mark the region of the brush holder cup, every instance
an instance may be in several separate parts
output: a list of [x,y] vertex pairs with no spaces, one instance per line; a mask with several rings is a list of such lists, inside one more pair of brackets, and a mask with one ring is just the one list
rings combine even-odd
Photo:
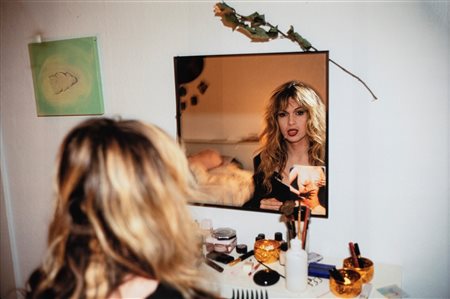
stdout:
[[352,298],[356,297],[361,293],[362,289],[362,281],[361,276],[356,270],[344,268],[338,270],[344,280],[345,281],[339,281],[330,276],[329,283],[330,290],[336,297],[341,298]]
[[348,268],[356,270],[361,276],[362,280],[363,283],[367,283],[371,281],[374,275],[374,265],[372,261],[370,259],[362,257],[363,258],[359,258],[362,264],[360,268],[355,266],[351,257],[349,257],[343,260],[343,268]]

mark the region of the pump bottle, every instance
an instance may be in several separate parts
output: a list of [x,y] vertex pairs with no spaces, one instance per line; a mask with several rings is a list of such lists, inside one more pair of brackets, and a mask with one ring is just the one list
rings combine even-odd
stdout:
[[286,279],[286,287],[289,291],[296,292],[301,292],[306,290],[307,286],[308,270],[307,255],[306,251],[302,249],[301,245],[301,241],[297,238],[293,238],[290,242],[290,247],[286,253],[285,275]]

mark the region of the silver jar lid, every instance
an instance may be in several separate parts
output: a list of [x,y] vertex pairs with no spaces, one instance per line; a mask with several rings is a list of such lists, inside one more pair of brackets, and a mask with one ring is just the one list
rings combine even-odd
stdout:
[[222,228],[218,228],[214,230],[212,236],[218,240],[228,240],[232,239],[236,237],[236,232],[234,229],[226,227]]

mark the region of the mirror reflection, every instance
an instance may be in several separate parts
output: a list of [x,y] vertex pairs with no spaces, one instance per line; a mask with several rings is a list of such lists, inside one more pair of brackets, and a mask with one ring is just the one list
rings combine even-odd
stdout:
[[185,148],[192,170],[206,196],[195,203],[215,206],[277,212],[285,200],[294,200],[295,204],[310,207],[313,216],[328,217],[327,166],[328,52],[289,53],[193,56],[174,57],[177,101],[177,127],[179,140]]

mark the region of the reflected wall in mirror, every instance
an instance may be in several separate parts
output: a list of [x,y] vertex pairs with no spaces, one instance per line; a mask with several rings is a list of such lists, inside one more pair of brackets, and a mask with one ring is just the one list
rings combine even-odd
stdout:
[[[254,166],[253,160],[258,154],[261,146],[259,138],[264,126],[264,116],[266,108],[275,89],[285,83],[291,81],[298,81],[312,88],[318,96],[324,107],[325,140],[323,147],[325,152],[321,166],[326,178],[322,182],[320,204],[323,209],[318,213],[312,212],[313,216],[328,217],[328,191],[326,187],[328,179],[328,106],[328,51],[313,52],[217,55],[193,56],[179,56],[174,58],[177,102],[177,130],[179,141],[185,148],[194,174],[205,194],[205,198],[200,198],[193,204],[244,209],[261,209],[247,204],[252,197],[255,189],[253,182]],[[289,183],[284,184],[289,193]]]

